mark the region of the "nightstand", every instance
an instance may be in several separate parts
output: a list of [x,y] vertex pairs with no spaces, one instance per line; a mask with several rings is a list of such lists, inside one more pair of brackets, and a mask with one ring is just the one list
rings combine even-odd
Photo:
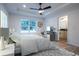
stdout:
[[4,47],[6,48],[0,51],[0,56],[14,56],[15,44],[9,44]]

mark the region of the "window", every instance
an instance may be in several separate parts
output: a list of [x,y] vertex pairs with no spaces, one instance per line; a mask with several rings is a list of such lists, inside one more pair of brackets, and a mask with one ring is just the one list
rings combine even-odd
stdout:
[[21,20],[21,32],[36,32],[36,21],[34,20],[22,19]]
[[30,21],[30,31],[33,32],[31,31],[36,31],[36,21],[32,21],[34,20]]
[[7,15],[2,11],[0,11],[0,18],[1,16],[0,20],[1,24],[0,22],[0,27],[3,28],[8,28],[7,17]]

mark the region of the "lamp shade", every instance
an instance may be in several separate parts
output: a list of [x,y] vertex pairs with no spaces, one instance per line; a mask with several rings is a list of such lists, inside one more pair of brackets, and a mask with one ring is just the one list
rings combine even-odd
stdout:
[[47,26],[46,29],[46,31],[50,31],[50,26]]

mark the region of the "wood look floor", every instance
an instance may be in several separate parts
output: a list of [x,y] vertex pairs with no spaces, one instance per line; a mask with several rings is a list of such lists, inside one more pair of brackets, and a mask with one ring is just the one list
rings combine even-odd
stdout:
[[59,47],[64,48],[69,51],[74,52],[74,53],[79,55],[79,47],[78,47],[71,45],[67,44],[67,41],[63,40],[60,40],[58,41]]

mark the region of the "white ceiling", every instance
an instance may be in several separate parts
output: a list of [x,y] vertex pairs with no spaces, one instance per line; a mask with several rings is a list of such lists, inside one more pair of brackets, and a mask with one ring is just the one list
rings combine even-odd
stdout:
[[[44,3],[42,4],[42,8],[43,8],[50,5],[52,8],[48,9],[44,11],[43,15],[41,15],[37,12],[39,11],[29,9],[32,8],[38,8],[39,10],[39,4],[37,3],[5,3],[3,4],[8,12],[8,13],[12,14],[23,15],[28,16],[26,15],[30,16],[43,17],[51,13],[52,12],[53,12],[58,9],[62,7],[63,6],[68,5],[65,3]],[[26,6],[26,8],[23,8],[22,5],[25,4]],[[18,10],[19,8],[19,12]]]

